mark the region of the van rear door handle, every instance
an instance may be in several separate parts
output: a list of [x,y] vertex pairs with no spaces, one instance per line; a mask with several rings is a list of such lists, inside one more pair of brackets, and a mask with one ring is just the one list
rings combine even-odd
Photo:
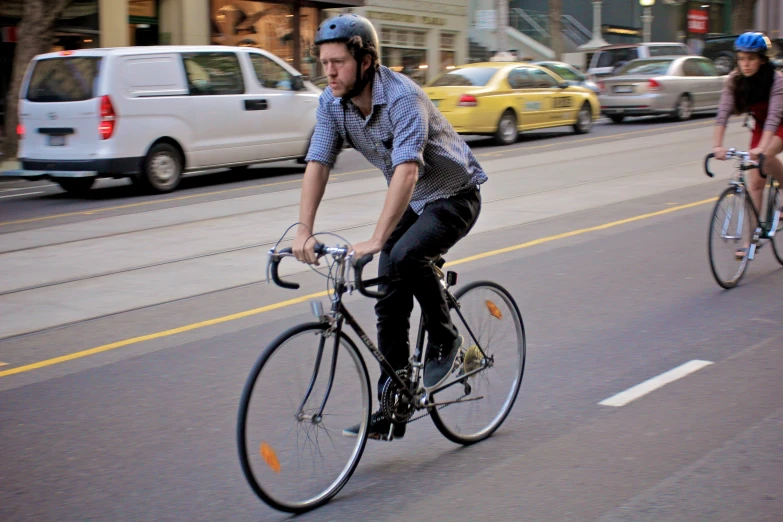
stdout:
[[245,99],[245,110],[249,111],[264,110],[268,110],[268,103],[266,99]]

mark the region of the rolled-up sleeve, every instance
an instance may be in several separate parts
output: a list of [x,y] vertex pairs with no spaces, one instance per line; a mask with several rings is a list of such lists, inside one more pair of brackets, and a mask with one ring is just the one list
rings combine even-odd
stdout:
[[770,94],[768,115],[765,121],[763,130],[767,131],[776,132],[780,124],[783,117],[783,75],[776,72]]
[[389,116],[393,130],[392,168],[396,168],[398,165],[409,162],[416,162],[421,169],[424,165],[424,150],[427,142],[428,128],[428,117],[427,106],[421,98],[415,94],[401,97],[395,100],[389,107]]
[[721,94],[719,106],[716,118],[716,126],[726,127],[730,116],[734,112],[735,102],[734,85],[735,83],[736,71],[734,71],[725,79]]
[[326,99],[322,96],[319,100],[319,105],[316,114],[316,125],[310,143],[309,149],[305,161],[308,162],[312,161],[323,164],[332,169],[343,144],[343,140],[335,125],[334,119],[327,105],[331,101]]

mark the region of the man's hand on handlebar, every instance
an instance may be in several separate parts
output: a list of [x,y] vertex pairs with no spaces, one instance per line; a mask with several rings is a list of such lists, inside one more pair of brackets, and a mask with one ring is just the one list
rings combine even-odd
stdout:
[[316,243],[315,238],[307,232],[297,232],[292,248],[293,253],[296,259],[300,261],[311,265],[320,266],[317,255],[314,250]]
[[726,159],[726,157],[727,149],[723,147],[714,147],[713,152],[715,159],[720,160],[722,161]]
[[371,239],[371,240],[359,243],[353,246],[353,255],[354,259],[360,259],[366,255],[371,254],[375,254],[381,251],[383,245],[376,241]]

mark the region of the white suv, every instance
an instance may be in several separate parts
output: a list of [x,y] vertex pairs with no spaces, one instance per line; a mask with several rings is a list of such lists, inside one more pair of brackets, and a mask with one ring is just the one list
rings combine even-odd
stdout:
[[160,46],[65,51],[37,56],[28,67],[20,94],[20,171],[5,171],[2,175],[27,179],[51,178],[71,193],[87,191],[98,177],[128,177],[151,191],[166,192],[176,189],[184,172],[225,167],[238,167],[261,162],[303,158],[315,125],[320,90],[278,57],[255,48],[212,46]]
[[686,45],[679,43],[657,42],[656,43],[622,44],[605,46],[595,51],[591,59],[587,72],[587,76],[594,81],[599,77],[612,75],[615,69],[632,60],[639,58],[646,58],[660,56],[683,56],[691,54]]

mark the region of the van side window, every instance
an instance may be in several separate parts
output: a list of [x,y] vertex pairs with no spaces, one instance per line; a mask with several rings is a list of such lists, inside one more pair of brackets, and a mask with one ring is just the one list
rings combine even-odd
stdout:
[[259,53],[251,53],[250,56],[252,64],[259,82],[262,87],[270,89],[287,90],[293,90],[293,78],[291,74],[278,64],[269,58]]
[[190,95],[227,95],[244,94],[245,90],[241,68],[236,53],[228,52],[203,52],[201,53],[183,53],[183,59],[187,76]]

